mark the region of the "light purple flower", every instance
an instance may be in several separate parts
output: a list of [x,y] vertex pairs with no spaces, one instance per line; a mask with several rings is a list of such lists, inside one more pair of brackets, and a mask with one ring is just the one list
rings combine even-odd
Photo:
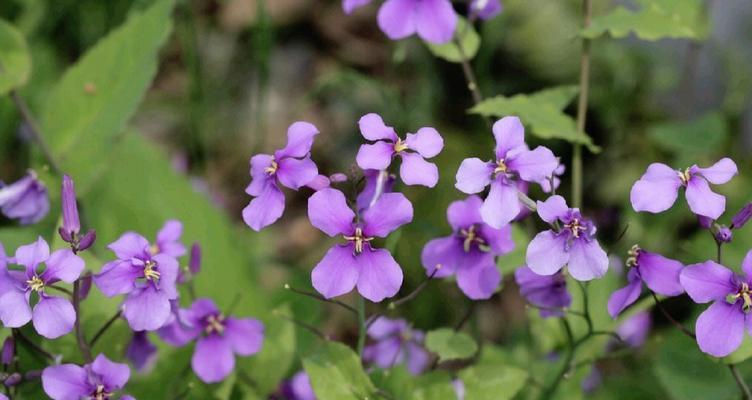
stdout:
[[581,388],[584,393],[588,395],[592,394],[601,386],[603,382],[603,377],[600,369],[596,366],[594,364],[590,372],[581,382]]
[[273,223],[282,216],[285,206],[284,195],[279,187],[280,184],[291,189],[296,190],[308,184],[318,176],[318,169],[310,157],[310,152],[314,138],[319,132],[315,126],[307,122],[295,122],[288,129],[287,135],[288,139],[287,145],[282,149],[275,151],[273,155],[259,154],[252,157],[250,172],[252,179],[245,192],[255,197],[242,212],[245,223],[254,230],[258,231]]
[[439,175],[436,165],[425,160],[437,156],[443,148],[443,139],[435,128],[427,127],[420,128],[415,134],[408,133],[405,140],[398,137],[394,128],[387,126],[379,115],[372,113],[362,117],[359,122],[360,130],[364,138],[375,143],[362,145],[359,150],[356,159],[358,166],[365,170],[387,170],[395,156],[399,156],[402,160],[400,171],[400,176],[403,182],[408,185],[422,185],[428,187],[434,187],[438,181]]
[[25,225],[32,224],[37,222],[47,215],[49,208],[49,200],[46,187],[37,177],[35,172],[29,171],[26,176],[12,184],[6,186],[0,181],[0,210],[7,217],[11,219],[18,219],[20,224]]
[[695,214],[707,217],[716,220],[725,211],[726,198],[710,190],[709,182],[716,185],[726,183],[737,174],[737,166],[730,158],[723,158],[709,168],[700,168],[696,164],[683,171],[675,170],[665,164],[654,163],[649,166],[646,172],[632,187],[630,197],[631,202],[635,211],[646,211],[652,213],[658,213],[668,209],[675,203],[680,187],[686,188],[686,198],[691,211]]
[[453,38],[458,19],[450,0],[387,0],[381,6],[378,13],[378,24],[382,31],[392,40],[397,40],[405,38],[417,33],[420,38],[428,42],[438,44],[447,43]]
[[318,400],[314,392],[309,378],[305,371],[299,371],[288,381],[283,386],[282,391],[286,400]]
[[378,317],[368,329],[367,335],[375,342],[364,348],[363,355],[364,361],[374,364],[381,368],[387,369],[404,363],[411,374],[417,375],[424,371],[429,364],[430,356],[423,346],[424,332],[412,329],[404,319],[393,320],[385,317]]
[[740,346],[744,337],[745,329],[752,332],[752,318],[749,317],[752,310],[752,291],[749,287],[752,283],[752,251],[749,251],[742,263],[743,275],[737,275],[731,270],[715,262],[711,261],[690,265],[683,269],[680,275],[680,282],[692,300],[697,303],[713,303],[697,318],[695,331],[698,344],[702,351],[717,357],[727,356]]
[[376,202],[382,194],[391,192],[396,181],[396,177],[384,170],[383,171],[375,170],[364,170],[363,172],[365,184],[362,190],[359,194],[356,201],[358,209],[362,212]]
[[494,228],[483,222],[480,212],[482,201],[478,196],[469,196],[466,200],[456,201],[450,204],[447,210],[447,218],[453,230],[451,235],[429,241],[423,249],[421,259],[427,274],[439,278],[456,275],[458,286],[469,298],[476,300],[490,298],[499,286],[501,277],[494,258],[512,251],[515,247],[511,235],[511,226],[508,225],[501,229]]
[[472,0],[470,4],[469,11],[471,15],[477,15],[480,19],[487,20],[493,18],[501,13],[503,8],[500,0]]
[[609,262],[607,255],[594,236],[596,232],[596,228],[590,220],[583,218],[578,209],[568,207],[563,197],[556,195],[550,197],[544,202],[537,201],[537,212],[542,219],[550,225],[553,229],[538,233],[528,246],[526,257],[527,266],[534,272],[540,275],[553,275],[567,265],[569,272],[573,278],[582,281],[586,281],[605,276]]
[[144,237],[134,232],[127,232],[107,247],[116,254],[117,259],[104,265],[100,273],[96,274],[93,279],[98,288],[108,297],[127,294],[123,307],[123,314],[132,329],[136,331],[144,330],[149,331],[158,329],[169,320],[171,308],[170,301],[178,297],[176,282],[179,269],[178,263],[175,258],[165,253],[151,254],[154,249]]
[[[69,249],[57,250],[51,254],[47,243],[40,236],[37,242],[19,247],[12,262],[24,266],[26,271],[6,270],[4,262],[0,262],[2,269],[0,273],[0,319],[6,327],[15,328],[21,327],[31,320],[36,331],[46,338],[53,339],[69,333],[73,328],[76,316],[73,306],[67,298],[50,295],[47,290],[49,286],[58,282],[72,283],[79,277],[85,266],[84,261]],[[30,302],[32,293],[36,293],[39,299],[32,309]],[[40,266],[44,263],[46,267],[40,272]]]
[[180,241],[183,230],[183,226],[181,222],[177,220],[168,220],[163,226],[157,234],[154,244],[150,248],[151,255],[162,254],[167,255],[176,259],[186,254],[186,248]]
[[373,0],[343,0],[342,3],[343,10],[346,14],[350,14],[357,9],[364,6],[368,5]]
[[563,164],[559,164],[559,166],[555,168],[551,177],[544,179],[538,182],[543,192],[547,193],[551,193],[556,190],[560,186],[561,182],[560,176],[564,174],[566,170],[566,166]]
[[158,353],[157,352],[157,348],[149,339],[147,331],[137,331],[134,332],[126,350],[125,356],[133,365],[136,370],[141,373],[145,373],[150,371],[156,363]]
[[456,395],[457,400],[465,400],[465,386],[463,381],[459,379],[453,379],[452,384],[453,388]]
[[413,216],[413,206],[402,193],[388,193],[381,195],[376,203],[361,214],[359,222],[354,221],[356,215],[348,206],[344,194],[332,188],[319,191],[310,197],[308,203],[308,214],[311,224],[331,237],[342,235],[347,242],[332,246],[312,271],[312,281],[314,288],[327,299],[348,293],[357,285],[358,292],[364,297],[374,302],[380,302],[385,298],[394,296],[400,289],[403,279],[402,269],[387,250],[372,248],[371,241],[377,237],[383,238],[399,227],[411,221]]
[[490,184],[490,191],[481,209],[481,215],[486,223],[496,228],[500,228],[512,221],[520,212],[521,208],[518,199],[518,181],[538,183],[552,176],[560,162],[548,148],[540,146],[530,151],[524,140],[524,128],[518,117],[505,117],[493,124],[493,133],[496,139],[495,156],[494,161],[483,161],[477,157],[463,160],[456,175],[456,188],[467,194],[480,193]]
[[616,333],[625,343],[634,348],[640,348],[646,341],[652,326],[652,321],[650,312],[646,311],[642,311],[628,318],[616,328]]
[[[56,365],[45,368],[42,374],[42,385],[45,393],[54,400],[109,399],[124,387],[130,377],[130,370],[126,364],[112,362],[101,353],[91,364],[87,364],[82,367],[74,364],[68,364]],[[120,400],[135,400],[132,396],[122,395]]]
[[540,314],[542,318],[555,317],[560,317],[564,315],[564,309],[570,306],[572,301],[571,295],[568,291],[565,277],[561,271],[554,274],[546,276],[537,274],[526,266],[522,266],[515,271],[515,279],[520,289],[520,293],[528,303],[540,308]]
[[643,250],[638,245],[634,245],[629,251],[626,265],[629,270],[627,274],[628,285],[615,291],[610,297],[608,303],[608,311],[612,318],[617,318],[619,314],[638,299],[642,291],[642,282],[644,282],[651,291],[666,296],[677,296],[685,292],[679,280],[679,276],[684,266],[678,261],[667,258],[661,255]]

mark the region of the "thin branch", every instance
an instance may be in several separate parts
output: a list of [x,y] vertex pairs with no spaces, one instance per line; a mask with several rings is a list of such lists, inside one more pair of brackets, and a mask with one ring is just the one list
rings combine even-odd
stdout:
[[12,334],[17,343],[20,341],[33,350],[37,353],[50,360],[53,361],[55,360],[55,356],[45,350],[35,343],[29,339],[18,329],[12,329]]
[[58,163],[54,157],[50,148],[41,135],[39,127],[29,108],[26,103],[16,90],[12,90],[9,95],[28,127],[29,132],[33,139],[38,145],[42,153],[53,170],[58,174],[62,174],[62,171]]
[[74,325],[75,335],[79,349],[85,361],[89,364],[92,360],[91,350],[86,342],[81,328],[80,307],[80,280],[76,280],[74,283],[72,298],[73,305],[76,316]]
[[657,296],[652,290],[649,290],[654,300],[657,307],[661,312],[665,318],[684,334],[692,339],[696,339],[696,335],[678,321],[672,317],[668,311],[664,308]]
[[93,347],[95,344],[101,337],[112,325],[116,321],[121,317],[122,311],[118,310],[96,333],[90,342],[89,347]]
[[[589,39],[583,37],[580,65],[579,94],[577,110],[576,125],[578,133],[584,135],[585,130],[589,91],[590,65],[590,51],[591,43]],[[582,158],[582,143],[575,143],[573,148],[572,169],[572,188],[573,206],[577,208],[582,206],[583,175]],[[591,0],[583,0],[583,25],[585,29],[590,26],[592,14],[592,4]]]
[[416,297],[426,286],[435,276],[442,266],[438,265],[434,269],[432,273],[423,280],[412,292],[405,296],[397,300],[390,302],[388,306],[389,310],[393,310],[402,305],[410,301]]
[[296,319],[279,313],[273,310],[273,314],[279,317],[305,329],[324,340],[329,341],[329,336],[320,331],[314,326],[305,322]]
[[306,291],[298,289],[292,287],[288,284],[284,284],[284,288],[298,294],[312,298],[317,300],[323,302],[334,304],[339,306],[349,311],[357,316],[358,312],[356,309],[349,305],[337,300],[328,299],[316,293]]
[[752,400],[752,393],[747,385],[744,381],[742,377],[735,364],[727,364],[736,382],[743,394],[745,400]]

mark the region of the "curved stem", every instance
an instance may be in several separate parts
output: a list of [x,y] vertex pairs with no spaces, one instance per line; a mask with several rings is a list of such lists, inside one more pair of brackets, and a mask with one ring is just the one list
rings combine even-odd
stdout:
[[666,319],[684,334],[692,339],[696,339],[695,334],[678,321],[672,317],[668,311],[664,308],[657,296],[652,290],[649,290],[654,300],[656,305]]
[[122,311],[118,310],[96,333],[88,345],[92,348],[95,344],[107,330],[111,327],[114,322],[120,318]]
[[292,287],[288,284],[284,284],[284,288],[298,294],[312,298],[317,300],[323,302],[334,304],[339,306],[343,308],[352,313],[357,315],[358,311],[356,309],[349,305],[337,300],[327,299],[319,294],[306,291],[298,289]]
[[32,350],[46,358],[52,361],[56,360],[54,356],[29,339],[18,329],[12,329],[12,334],[16,342],[22,342]]
[[729,369],[733,376],[736,382],[743,394],[744,400],[752,400],[752,393],[747,385],[744,381],[735,364],[728,364]]

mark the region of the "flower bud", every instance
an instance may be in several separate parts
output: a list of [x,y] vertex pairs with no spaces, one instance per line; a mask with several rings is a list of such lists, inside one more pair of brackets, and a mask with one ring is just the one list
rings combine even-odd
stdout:
[[80,278],[80,284],[78,296],[80,301],[84,300],[88,297],[92,284],[93,279],[91,271],[87,271],[85,275]]
[[94,230],[90,230],[81,238],[79,242],[77,247],[77,251],[83,251],[87,249],[92,246],[96,239],[96,231]]
[[193,276],[199,273],[201,268],[201,258],[202,254],[200,245],[198,243],[194,243],[191,248],[189,263],[189,270]]
[[16,372],[17,373],[13,373],[6,378],[3,383],[6,387],[11,387],[16,385],[22,381],[22,376],[21,374]]
[[732,241],[733,235],[732,230],[724,225],[719,225],[718,229],[715,233],[714,231],[714,236],[717,241],[721,243],[728,243]]
[[13,337],[9,335],[6,339],[3,344],[0,359],[3,365],[7,366],[12,364],[15,356],[15,343]]
[[731,228],[736,229],[742,228],[752,216],[752,201],[743,207],[732,219]]
[[68,175],[64,175],[63,177],[61,198],[62,196],[62,204],[63,228],[70,236],[75,237],[75,235],[79,233],[80,229],[80,223],[76,200],[75,187],[72,179]]

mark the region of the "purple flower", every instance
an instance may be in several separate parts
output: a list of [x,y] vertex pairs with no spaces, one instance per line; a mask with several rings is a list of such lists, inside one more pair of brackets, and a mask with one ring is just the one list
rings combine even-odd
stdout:
[[538,182],[542,189],[545,193],[551,193],[555,190],[560,186],[561,182],[560,176],[564,174],[566,170],[566,166],[563,164],[559,164],[559,166],[555,168],[551,177],[545,178]]
[[704,303],[713,302],[698,318],[696,322],[696,334],[698,345],[702,351],[717,357],[723,357],[731,353],[741,345],[746,327],[752,326],[752,318],[748,318],[752,309],[752,291],[749,287],[752,283],[752,251],[749,251],[742,263],[743,275],[737,275],[731,270],[715,262],[711,261],[690,265],[683,269],[680,275],[680,282],[692,300],[697,303]]
[[[87,364],[82,367],[74,364],[65,364],[52,366],[45,368],[42,374],[42,385],[45,393],[54,400],[109,399],[117,392],[122,389],[130,377],[130,371],[127,365],[113,362],[101,353],[91,364]],[[135,400],[132,396],[122,395],[120,400]]]
[[130,360],[137,372],[145,373],[151,370],[155,365],[157,358],[157,348],[149,339],[147,331],[134,331],[132,338],[127,347],[125,355],[128,360]]
[[308,375],[303,371],[299,371],[288,381],[283,386],[282,391],[286,399],[291,400],[315,400],[317,399],[310,382]]
[[487,20],[493,18],[501,13],[503,8],[500,0],[472,0],[470,4],[469,11],[471,15],[477,15],[480,19]]
[[608,311],[612,318],[616,318],[621,312],[638,299],[642,291],[642,283],[643,281],[652,292],[667,296],[677,296],[685,292],[679,280],[679,276],[684,266],[678,261],[667,258],[661,255],[643,250],[638,245],[634,245],[629,251],[626,265],[629,270],[627,274],[628,285],[615,291],[610,297],[608,303]]
[[572,299],[570,294],[567,289],[566,279],[561,271],[554,274],[546,276],[537,274],[526,266],[522,266],[515,271],[515,280],[520,288],[520,292],[527,302],[537,307],[540,307],[540,314],[542,318],[555,317],[560,317],[564,315],[563,310],[571,305]]
[[176,259],[186,254],[186,248],[180,241],[181,235],[182,237],[183,226],[181,222],[177,220],[168,220],[163,226],[157,234],[155,243],[150,248],[151,255],[162,254],[167,255]]
[[526,257],[527,266],[534,272],[540,275],[553,275],[567,265],[569,273],[574,278],[583,282],[604,276],[608,268],[609,261],[605,252],[594,237],[596,228],[590,220],[583,218],[578,209],[568,207],[563,197],[557,195],[549,197],[545,202],[537,201],[537,212],[542,219],[554,228],[538,233],[528,246]]
[[695,214],[707,217],[715,220],[725,211],[725,197],[710,190],[709,183],[719,185],[727,182],[737,174],[737,166],[730,158],[724,158],[708,168],[700,168],[696,164],[683,171],[675,170],[665,164],[654,163],[649,166],[646,172],[632,187],[630,197],[631,202],[635,211],[645,211],[653,213],[658,213],[668,209],[675,203],[680,187],[686,188],[686,198],[691,211]]
[[176,282],[179,268],[176,259],[165,253],[152,254],[154,249],[144,237],[134,232],[127,232],[107,247],[116,254],[117,259],[104,265],[100,273],[94,276],[94,282],[101,291],[108,297],[127,294],[123,307],[123,314],[132,329],[136,331],[146,330],[147,331],[156,330],[166,323],[170,316],[171,307],[170,302],[178,297]]
[[459,379],[453,379],[452,384],[453,388],[456,395],[457,400],[465,400],[465,386],[463,381]]
[[450,0],[387,0],[381,6],[378,13],[378,24],[382,31],[392,40],[397,40],[405,38],[417,33],[420,38],[428,42],[438,44],[447,43],[452,39],[457,23],[457,17]]
[[603,383],[603,377],[600,369],[596,366],[594,364],[590,372],[581,382],[581,388],[584,393],[590,395],[594,393]]
[[429,364],[430,358],[428,352],[423,348],[424,332],[412,329],[404,319],[393,320],[385,317],[377,317],[378,319],[372,323],[368,330],[367,334],[375,343],[369,345],[364,348],[363,355],[364,360],[385,369],[404,363],[411,374],[417,375],[424,371]]
[[291,189],[296,190],[306,185],[316,178],[318,174],[318,169],[310,157],[310,152],[314,138],[319,132],[315,126],[307,122],[295,122],[288,129],[287,135],[288,139],[287,145],[282,149],[275,151],[273,155],[259,154],[252,157],[250,163],[251,182],[245,192],[255,197],[242,212],[245,223],[254,230],[258,231],[273,223],[281,217],[285,207],[284,195],[279,187],[280,184]]
[[524,128],[518,117],[505,117],[493,124],[493,133],[496,140],[495,161],[483,161],[477,157],[463,160],[456,175],[456,188],[465,193],[470,194],[481,193],[490,183],[490,191],[481,209],[481,215],[486,223],[496,228],[500,228],[512,221],[519,214],[521,209],[518,199],[518,181],[537,183],[552,176],[559,164],[558,160],[548,148],[540,146],[530,151],[524,141]]
[[11,219],[18,219],[20,224],[25,225],[36,223],[44,217],[49,212],[49,200],[46,187],[37,177],[35,172],[29,171],[26,176],[12,184],[6,186],[0,181],[0,210],[7,217]]
[[[69,249],[57,250],[51,254],[47,243],[40,236],[37,242],[19,247],[16,252],[13,262],[25,267],[25,271],[7,270],[3,262],[0,278],[0,319],[6,327],[18,328],[32,320],[34,327],[39,334],[49,339],[53,339],[69,333],[73,328],[76,317],[74,309],[70,301],[66,298],[48,295],[47,287],[58,282],[72,283],[79,277],[85,266],[84,261]],[[31,293],[36,293],[39,299],[32,309],[30,302]],[[46,266],[42,272],[39,268],[43,262]]]
[[634,348],[640,348],[646,341],[652,325],[652,321],[650,313],[647,311],[642,311],[632,316],[627,319],[616,328],[616,334],[628,345]]
[[436,129],[428,127],[420,128],[416,134],[408,133],[404,141],[398,137],[394,128],[387,126],[379,115],[372,113],[362,117],[359,122],[360,130],[365,139],[375,142],[371,144],[365,144],[360,147],[356,160],[359,167],[365,170],[387,170],[395,156],[401,157],[400,175],[404,183],[408,185],[422,185],[428,187],[434,187],[438,181],[438,169],[435,164],[428,162],[424,158],[432,158],[439,154],[443,148],[443,140]]
[[359,194],[356,201],[358,210],[362,211],[368,208],[377,201],[382,194],[392,192],[396,177],[384,170],[363,170],[365,184],[363,189]]
[[513,251],[514,245],[511,235],[511,226],[508,225],[501,229],[496,229],[483,222],[480,212],[482,201],[478,196],[470,196],[465,200],[452,202],[447,210],[447,218],[453,230],[451,235],[429,241],[422,251],[421,260],[427,274],[439,278],[456,275],[458,286],[469,298],[477,300],[490,298],[499,286],[501,276],[495,262],[495,257]]
[[358,8],[368,5],[372,0],[343,0],[342,3],[343,10],[346,14],[350,14]]
[[312,271],[312,281],[314,288],[326,298],[331,298],[350,292],[357,285],[358,292],[364,297],[374,302],[380,302],[385,298],[394,296],[400,289],[403,278],[401,269],[388,250],[373,248],[370,242],[377,237],[385,238],[392,231],[412,220],[413,210],[411,203],[400,193],[390,193],[382,194],[377,202],[361,214],[358,222],[354,222],[355,214],[348,206],[344,194],[332,188],[319,191],[310,197],[308,203],[308,215],[312,225],[332,237],[340,235],[348,242],[332,246]]

